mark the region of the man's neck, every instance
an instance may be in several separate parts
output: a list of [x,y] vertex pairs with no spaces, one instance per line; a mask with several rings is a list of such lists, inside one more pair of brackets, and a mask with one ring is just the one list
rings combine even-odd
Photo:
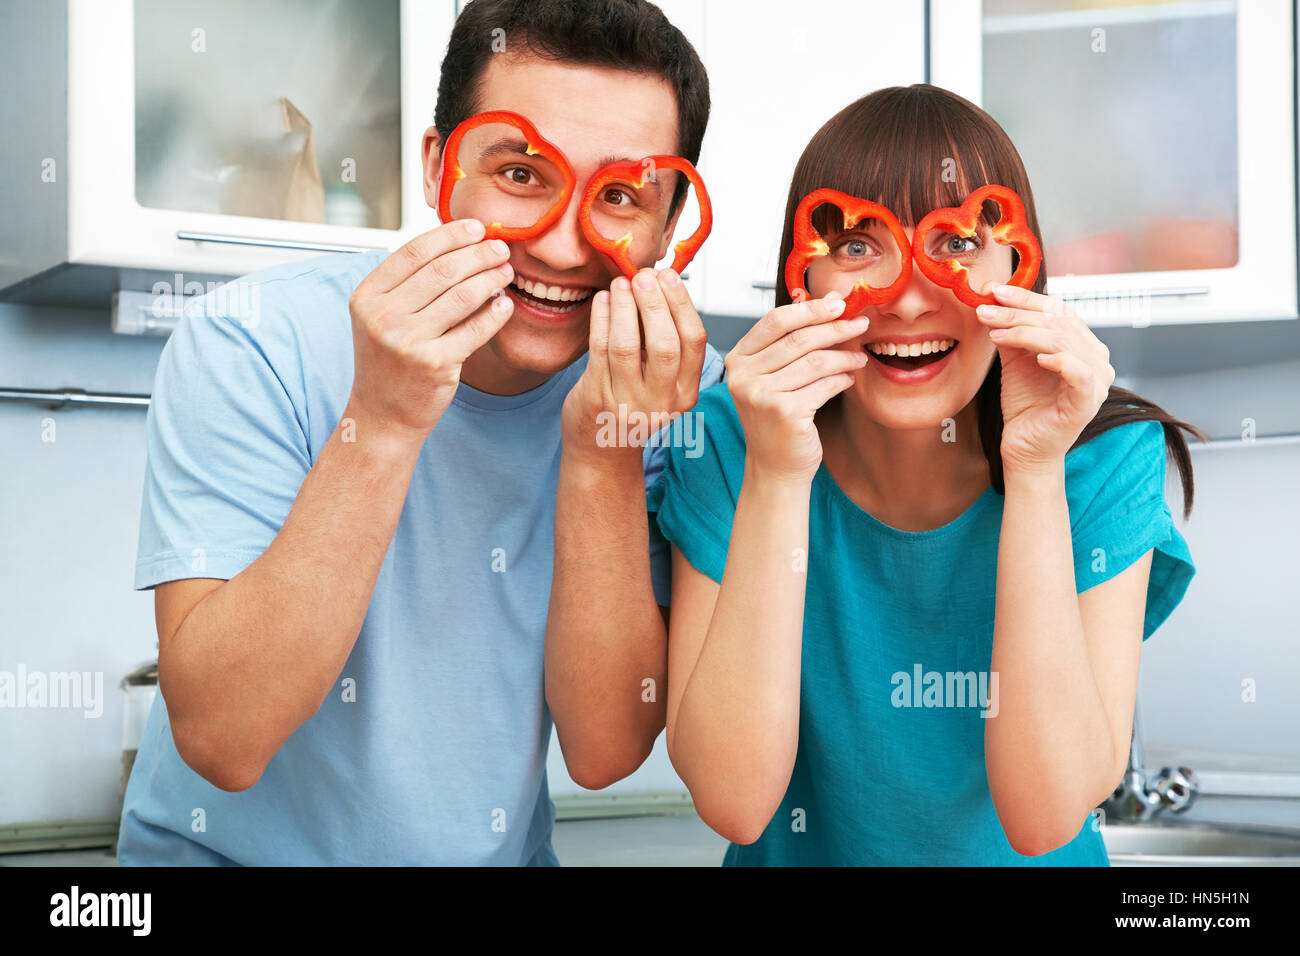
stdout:
[[520,394],[538,387],[553,376],[548,373],[517,368],[509,365],[494,351],[490,342],[471,355],[463,364],[460,381],[479,391],[490,394],[507,396]]

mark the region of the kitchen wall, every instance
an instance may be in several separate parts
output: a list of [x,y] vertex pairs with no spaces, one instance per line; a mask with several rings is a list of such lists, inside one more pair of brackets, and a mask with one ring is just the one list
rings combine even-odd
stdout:
[[[0,402],[0,630],[0,669],[103,671],[103,715],[88,720],[78,711],[18,710],[0,713],[0,823],[112,817],[117,813],[122,717],[119,677],[156,653],[151,594],[131,590],[144,461],[144,410],[87,408],[55,411],[27,404]],[[1186,599],[1144,649],[1142,685],[1146,737],[1153,758],[1202,766],[1300,770],[1300,645],[1294,594],[1300,563],[1300,446],[1259,443],[1196,453],[1196,506],[1185,532],[1199,570]],[[1300,433],[1300,321],[1105,331],[1121,381],[1219,437],[1239,438],[1243,418],[1254,418],[1259,435]],[[148,393],[163,340],[112,335],[107,311],[0,305],[0,386]],[[613,788],[618,791],[680,789],[661,741],[644,768]],[[728,347],[745,331],[744,319],[708,319],[714,344]],[[557,745],[549,762],[553,793],[579,791],[566,775]],[[1255,680],[1256,701],[1242,701],[1242,680]],[[1168,498],[1176,514],[1181,504],[1172,486]]]

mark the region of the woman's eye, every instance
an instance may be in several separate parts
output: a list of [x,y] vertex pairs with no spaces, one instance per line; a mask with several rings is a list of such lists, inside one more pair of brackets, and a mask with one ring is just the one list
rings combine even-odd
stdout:
[[871,250],[869,245],[864,240],[858,239],[851,239],[846,241],[839,246],[839,250],[842,254],[852,258],[861,258],[869,255]]
[[949,254],[959,255],[975,251],[979,248],[979,242],[973,237],[965,237],[952,235],[946,241],[944,245],[944,251]]

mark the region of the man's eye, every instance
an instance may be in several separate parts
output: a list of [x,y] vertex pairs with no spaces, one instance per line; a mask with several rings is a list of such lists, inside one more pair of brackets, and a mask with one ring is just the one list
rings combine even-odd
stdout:
[[606,189],[604,196],[605,203],[612,206],[623,206],[630,203],[630,198],[627,193],[623,190],[615,188]]
[[522,185],[529,185],[533,178],[531,170],[521,167],[513,167],[505,171],[507,176],[513,184]]

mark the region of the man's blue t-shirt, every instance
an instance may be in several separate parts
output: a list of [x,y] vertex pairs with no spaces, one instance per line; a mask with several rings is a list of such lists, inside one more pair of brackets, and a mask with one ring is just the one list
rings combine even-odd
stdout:
[[[531,391],[512,396],[489,395],[462,384],[423,448],[356,644],[326,702],[279,749],[257,784],[243,792],[222,792],[190,769],[177,755],[162,694],[155,697],[126,793],[117,853],[122,864],[395,865],[454,864],[556,864],[550,839],[554,815],[544,772],[552,725],[543,689],[544,636],[551,581],[562,402],[586,365],[586,356]],[[331,255],[258,272],[194,302],[162,353],[147,425],[148,455],[135,582],[137,590],[183,578],[232,578],[263,553],[281,528],[305,477],[343,415],[355,371],[348,296],[387,253]],[[650,525],[654,594],[666,606],[670,595],[668,545]],[[664,447],[653,441],[645,452],[647,488],[661,471]],[[719,381],[723,362],[710,347],[701,387]]]
[[[811,488],[798,748],[788,792],[763,833],[754,844],[729,846],[726,865],[1110,865],[1103,841],[1089,817],[1071,843],[1038,857],[1021,856],[1011,847],[996,815],[985,774],[983,709],[997,697],[989,674],[993,643],[997,554],[1004,500],[991,487],[954,521],[932,531],[906,532],[886,526],[849,500],[822,464]],[[1182,598],[1195,569],[1164,499],[1165,449],[1161,424],[1145,420],[1116,427],[1066,454],[1065,469],[1078,593],[1110,579],[1154,548],[1142,640],[1160,625]],[[721,583],[744,467],[746,439],[725,383],[704,392],[696,410],[703,413],[703,452],[691,459],[670,448],[664,471],[647,499],[662,531],[698,571]]]

